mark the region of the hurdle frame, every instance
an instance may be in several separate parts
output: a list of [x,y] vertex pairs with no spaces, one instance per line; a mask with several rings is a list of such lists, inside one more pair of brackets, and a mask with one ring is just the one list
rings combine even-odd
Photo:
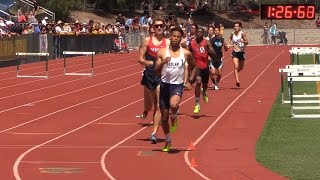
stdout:
[[22,59],[18,58],[16,68],[17,71],[16,76],[18,78],[47,78],[49,77],[48,72],[48,59],[49,53],[32,53],[20,52],[16,52],[16,56],[33,56],[46,57],[45,60],[45,75],[42,76],[38,75],[20,75],[19,73],[21,64],[21,60]]
[[[280,68],[279,70],[280,74],[281,92],[281,98],[282,104],[287,104],[291,102],[287,100],[285,100],[284,95],[284,79],[283,75],[285,72],[288,78],[288,89],[289,87],[290,88],[290,84],[289,77],[304,77],[302,76],[311,77],[315,77],[320,76],[320,65],[316,64],[312,65],[286,65],[286,68],[284,69]],[[307,97],[303,95],[302,95],[294,95],[292,96],[296,98],[300,98]],[[289,90],[289,97],[291,97],[291,94],[290,89]],[[318,97],[318,95],[314,95],[314,97]],[[309,98],[311,96],[309,95],[308,95]]]
[[[289,88],[290,95],[291,115],[292,118],[320,118],[320,114],[297,114],[296,115],[295,110],[320,110],[320,106],[294,106],[294,104],[320,104],[320,100],[304,100],[294,101],[293,98],[294,98],[293,91],[293,82],[315,82],[320,81],[320,76],[290,76],[292,77],[288,77],[287,76],[290,87]],[[313,95],[301,95],[295,97],[320,97],[320,96],[315,94]],[[316,74],[320,75],[320,71]]]
[[[64,67],[64,75],[82,76],[93,76],[94,74],[94,61],[93,57],[95,54],[95,52],[89,52],[73,51],[63,51]],[[91,55],[91,73],[83,73],[71,72],[67,72],[67,66],[66,59],[66,55],[87,55],[87,56]]]
[[318,47],[292,47],[290,51],[289,49],[290,57],[290,59],[292,66],[294,62],[294,56],[295,54],[297,58],[297,62],[298,66],[300,64],[299,55],[313,55],[314,62],[315,64],[318,63],[319,65],[320,61],[320,48]]

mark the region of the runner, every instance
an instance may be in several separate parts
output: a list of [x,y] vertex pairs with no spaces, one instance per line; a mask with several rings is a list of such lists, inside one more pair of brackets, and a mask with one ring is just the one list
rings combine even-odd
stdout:
[[213,83],[213,85],[212,87],[216,90],[220,89],[219,88],[219,83],[221,79],[222,70],[223,66],[223,55],[222,48],[226,51],[228,50],[228,46],[221,34],[220,32],[220,28],[219,27],[215,27],[214,30],[214,35],[210,40],[211,43],[214,49],[216,54],[216,58],[210,60],[210,77]]
[[[182,39],[183,33],[182,29],[178,25],[170,30],[170,46],[165,48],[160,49],[157,56],[156,68],[156,72],[161,75],[160,105],[162,121],[162,125],[165,136],[166,143],[162,151],[169,152],[172,140],[171,139],[170,132],[175,132],[178,125],[177,118],[179,106],[182,97],[184,85],[187,81],[188,73],[188,66],[193,67],[193,57],[190,51],[186,49],[181,47],[180,43]],[[169,129],[169,110],[171,110],[171,126]]]
[[208,60],[209,62],[208,57],[209,53],[212,58],[215,58],[215,52],[210,41],[204,39],[204,29],[199,27],[196,31],[196,36],[191,42],[189,48],[193,55],[195,63],[195,67],[192,72],[190,79],[190,83],[192,84],[196,81],[195,92],[195,98],[196,104],[193,112],[196,114],[200,112],[200,102],[201,84],[202,86],[202,93],[204,102],[207,103],[209,99],[206,91],[208,87],[209,73]]
[[142,79],[141,83],[144,87],[144,112],[140,115],[136,117],[144,119],[147,117],[148,113],[154,105],[153,120],[153,130],[150,139],[153,144],[157,143],[157,139],[156,135],[161,119],[161,115],[159,105],[160,83],[160,77],[155,74],[155,68],[156,56],[159,49],[167,46],[170,42],[164,38],[164,20],[159,17],[154,19],[153,24],[153,29],[155,33],[154,35],[145,38],[140,47],[139,52],[140,54],[138,62],[144,66],[145,68]]
[[240,22],[235,22],[234,25],[234,32],[230,35],[229,46],[232,46],[233,50],[232,53],[232,57],[234,65],[234,74],[236,82],[236,86],[240,88],[240,84],[239,73],[244,67],[245,53],[245,48],[247,44],[248,46],[248,40],[246,34],[241,30],[242,28],[242,23]]

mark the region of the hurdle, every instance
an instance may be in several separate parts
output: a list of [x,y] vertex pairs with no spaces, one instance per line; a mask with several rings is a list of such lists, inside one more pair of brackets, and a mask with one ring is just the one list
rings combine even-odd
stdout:
[[298,57],[297,58],[297,64],[300,64],[300,60],[299,56],[302,55],[313,55],[314,62],[315,64],[319,64],[320,59],[319,58],[320,52],[320,48],[318,47],[293,47],[291,48],[293,49],[289,50],[291,62],[292,66],[294,63],[294,56]]
[[17,51],[16,56],[34,56],[45,57],[45,75],[40,76],[38,75],[20,75],[19,73],[21,64],[21,60],[22,59],[18,58],[17,67],[16,65],[17,73],[17,78],[48,78],[48,59],[49,53],[28,53],[22,52],[18,52]]
[[[88,52],[72,51],[63,51],[64,67],[64,75],[82,76],[93,76],[94,74],[94,61],[93,57],[95,54],[95,52]],[[89,73],[85,73],[71,72],[67,72],[67,66],[66,59],[66,55],[87,55],[87,56],[91,55],[91,66],[90,68],[91,72]]]
[[[307,79],[309,77],[316,77],[320,75],[320,65],[318,64],[313,64],[309,65],[286,65],[286,68],[284,69],[280,68],[279,70],[280,74],[281,86],[281,98],[282,104],[290,103],[292,101],[285,100],[284,95],[284,79],[283,74],[286,73],[287,77],[307,77],[304,79]],[[290,91],[290,82],[288,79],[289,97],[293,96],[293,98],[316,97],[320,97],[320,95],[292,95]]]
[[320,118],[320,114],[296,114],[296,111],[303,110],[320,110],[320,106],[319,105],[307,106],[296,106],[296,104],[319,104],[320,102],[320,100],[319,99],[315,100],[294,100],[294,97],[304,97],[306,98],[315,97],[319,98],[320,96],[316,94],[312,95],[299,95],[294,96],[293,93],[293,82],[315,82],[320,81],[320,72],[312,72],[311,75],[317,75],[315,76],[291,76],[287,77],[290,85],[289,89],[290,95],[291,115],[292,118]]

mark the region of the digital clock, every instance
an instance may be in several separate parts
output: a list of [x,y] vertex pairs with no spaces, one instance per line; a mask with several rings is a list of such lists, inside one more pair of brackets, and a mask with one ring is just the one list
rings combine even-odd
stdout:
[[315,19],[315,5],[261,5],[261,19]]

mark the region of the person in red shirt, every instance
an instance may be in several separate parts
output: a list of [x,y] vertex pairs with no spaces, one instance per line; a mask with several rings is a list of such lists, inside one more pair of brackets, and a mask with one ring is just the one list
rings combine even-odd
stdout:
[[209,53],[212,58],[214,58],[216,54],[214,50],[210,41],[206,39],[204,39],[204,29],[200,27],[196,31],[196,38],[192,39],[190,43],[189,48],[193,55],[195,63],[195,67],[192,72],[190,79],[190,83],[196,82],[195,91],[195,96],[196,104],[193,112],[196,114],[200,112],[200,102],[201,84],[202,86],[202,93],[204,102],[207,103],[209,99],[206,91],[208,87],[209,73],[208,59]]
[[150,139],[153,144],[157,143],[156,133],[158,129],[160,123],[161,117],[159,102],[160,90],[160,83],[161,81],[160,76],[155,73],[155,64],[157,57],[157,53],[160,48],[167,47],[171,42],[164,37],[164,19],[159,17],[154,19],[152,24],[155,34],[149,37],[146,37],[142,43],[139,49],[139,63],[144,66],[143,76],[141,83],[144,87],[144,111],[141,115],[136,116],[144,119],[147,117],[148,113],[154,105],[153,122],[153,130]]

